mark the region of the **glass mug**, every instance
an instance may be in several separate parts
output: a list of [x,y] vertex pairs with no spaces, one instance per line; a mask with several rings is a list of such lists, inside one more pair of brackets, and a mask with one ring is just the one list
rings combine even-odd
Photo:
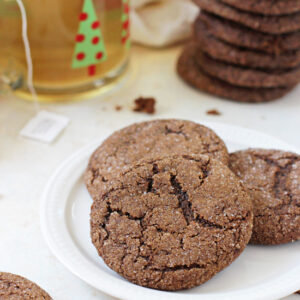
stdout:
[[129,0],[0,0],[0,90],[10,87],[16,94],[28,99],[32,99],[26,81],[28,56],[26,56],[24,41],[22,37],[22,29],[24,25],[24,14],[22,15],[19,1],[26,11],[27,33],[32,62],[33,76],[33,85],[37,93],[39,101],[74,99],[92,95],[105,90],[107,86],[112,86],[123,72],[128,62],[130,45],[129,28]]

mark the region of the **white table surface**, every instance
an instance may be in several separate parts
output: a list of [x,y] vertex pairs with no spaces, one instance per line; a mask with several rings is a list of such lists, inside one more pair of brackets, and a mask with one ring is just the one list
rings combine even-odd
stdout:
[[[57,141],[50,145],[19,137],[19,131],[36,112],[33,104],[10,95],[0,95],[0,246],[0,270],[20,274],[36,282],[46,289],[55,300],[100,299],[114,299],[90,287],[71,273],[52,255],[45,242],[41,233],[39,219],[39,205],[42,192],[49,177],[65,158],[81,147],[99,137],[100,128],[104,127],[113,130],[133,122],[160,117],[190,118],[221,122],[259,130],[282,139],[300,148],[300,86],[287,97],[273,103],[261,104],[243,104],[222,100],[199,92],[189,87],[178,78],[175,72],[175,62],[181,48],[177,47],[161,50],[152,50],[134,46],[131,64],[121,87],[94,99],[70,103],[40,105],[40,109],[58,113],[69,117],[71,122]],[[158,100],[157,113],[153,116],[131,112],[132,101],[139,96],[153,96]],[[221,116],[208,116],[205,111],[216,108],[221,112]],[[293,295],[285,299],[292,300],[300,300],[300,296]],[[123,110],[118,112],[113,108],[117,105],[123,105]]]

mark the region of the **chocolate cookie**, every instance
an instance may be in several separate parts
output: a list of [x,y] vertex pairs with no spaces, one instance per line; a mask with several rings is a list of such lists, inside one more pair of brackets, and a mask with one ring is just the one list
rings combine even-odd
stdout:
[[276,55],[263,52],[250,50],[248,49],[235,46],[221,40],[215,37],[206,30],[204,25],[201,22],[196,28],[195,34],[197,37],[197,42],[201,51],[205,52],[207,54],[211,57],[218,60],[239,65],[244,66],[255,68],[264,68],[273,69],[282,68],[280,69],[294,68],[300,65],[300,50],[291,51]]
[[229,64],[214,60],[200,51],[197,50],[196,61],[200,68],[210,75],[218,78],[231,84],[244,87],[269,88],[279,87],[294,86],[299,82],[300,78],[300,67],[292,69],[284,70],[265,70],[245,68],[238,66]]
[[111,180],[110,189],[100,195],[99,201],[94,201],[91,211],[91,233],[92,241],[101,257],[109,267],[133,283],[152,288],[164,290],[177,290],[190,288],[202,284],[231,263],[244,249],[250,238],[252,229],[252,203],[242,184],[228,168],[220,162],[206,155],[192,156],[187,155],[161,158],[154,158],[147,162],[138,163],[130,167]]
[[[273,54],[280,54],[280,53],[292,50],[298,50],[300,47],[300,31],[292,33],[280,35],[266,34],[255,31],[241,25],[218,17],[203,11],[202,11],[198,18],[194,24],[195,31],[197,32],[197,28],[202,23],[206,31],[216,37],[231,44],[238,46],[262,51]],[[194,38],[198,39],[197,34]]]
[[141,159],[158,155],[179,154],[208,154],[228,165],[228,152],[224,143],[211,129],[193,122],[173,119],[175,120],[159,120],[137,123],[122,129],[114,133],[107,139],[102,144],[94,153],[91,158],[85,176],[85,180],[89,191],[94,200],[99,192],[99,188],[103,188],[108,184],[111,177],[128,165]]
[[250,149],[243,151],[239,151],[230,155],[230,168],[243,182],[248,189],[254,206],[254,225],[251,243],[258,244],[281,244],[291,242],[300,239],[300,156],[296,154],[292,153],[275,150]]
[[300,11],[300,0],[264,0],[260,1],[254,0],[220,0],[223,2],[239,9],[255,13],[266,15],[282,15],[295,13]]
[[6,300],[10,299],[17,300],[37,300],[35,299],[42,300],[51,300],[51,297],[42,289],[34,283],[20,276],[9,273],[0,272],[0,299]]
[[252,89],[234,86],[221,80],[212,77],[208,75],[197,66],[196,62],[195,57],[197,53],[197,46],[191,44],[185,48],[178,61],[177,66],[177,71],[182,78],[188,83],[196,88],[208,93],[224,98],[234,100],[240,102],[264,102],[274,100],[278,98],[282,97],[290,91],[292,87],[280,88],[256,88]]
[[216,15],[221,17],[238,23],[258,31],[273,34],[282,34],[296,31],[300,29],[300,13],[295,13],[290,15],[276,16],[265,16],[257,14],[250,13],[242,11],[223,3],[219,0],[194,0],[195,3],[202,9]]

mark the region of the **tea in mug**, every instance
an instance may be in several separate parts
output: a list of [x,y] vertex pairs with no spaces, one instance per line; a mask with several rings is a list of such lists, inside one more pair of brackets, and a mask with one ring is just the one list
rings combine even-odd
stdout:
[[[40,99],[44,96],[54,99],[64,96],[70,98],[92,92],[112,81],[124,70],[129,54],[129,5],[128,0],[22,0],[25,8],[28,28],[27,32],[31,53],[33,69],[33,83]],[[15,0],[0,0],[0,67],[11,63],[11,68],[17,68],[26,81],[27,66],[22,33],[22,18],[18,4]],[[23,94],[28,92],[25,86],[17,92]]]

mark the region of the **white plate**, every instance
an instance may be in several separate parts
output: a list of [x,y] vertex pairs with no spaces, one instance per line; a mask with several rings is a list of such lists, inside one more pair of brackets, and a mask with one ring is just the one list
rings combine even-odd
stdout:
[[[44,236],[51,250],[68,269],[90,285],[110,295],[123,299],[135,300],[172,299],[211,299],[234,300],[277,299],[290,294],[300,288],[300,242],[278,246],[249,246],[236,261],[209,281],[201,286],[193,289],[179,292],[165,292],[141,287],[130,283],[108,268],[98,255],[90,240],[89,229],[89,216],[91,199],[85,187],[82,176],[90,156],[93,151],[109,133],[103,130],[101,138],[97,141],[85,147],[67,159],[55,173],[47,185],[41,204],[41,225]],[[274,148],[299,152],[294,148],[279,140],[258,132],[250,130],[218,123],[203,123],[209,127],[215,130],[226,143],[230,151],[251,147]]]

